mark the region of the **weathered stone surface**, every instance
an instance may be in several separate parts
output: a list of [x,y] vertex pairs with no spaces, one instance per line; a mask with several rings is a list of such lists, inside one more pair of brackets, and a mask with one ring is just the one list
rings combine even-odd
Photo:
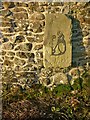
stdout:
[[7,55],[11,57],[14,57],[15,55],[15,53],[13,52],[7,52]]
[[12,16],[12,12],[9,10],[5,10],[7,9],[1,11],[1,15],[5,17]]
[[44,44],[43,48],[44,54],[44,60],[43,58],[44,65],[46,68],[53,67],[55,68],[58,67],[62,68],[67,67],[71,65],[72,57],[72,47],[70,41],[71,43],[71,38],[70,40],[71,34],[71,20],[64,15],[62,14],[58,14],[54,13],[56,14],[46,14],[46,24],[45,33]]
[[13,45],[12,43],[5,43],[7,44],[3,44],[2,49],[8,50],[12,50],[14,46]]
[[3,38],[2,42],[5,43],[3,42],[8,42],[10,40],[7,38]]
[[45,18],[44,14],[40,14],[36,13],[35,15],[35,13],[31,16],[31,20],[36,20],[34,19],[39,20],[44,20]]
[[14,14],[13,16],[18,20],[24,21],[22,20],[27,19],[28,19],[28,14],[26,12],[22,12],[18,13],[19,12],[15,13]]
[[19,56],[21,58],[25,58],[26,60],[27,57],[25,53],[23,52],[18,52],[17,51],[16,56]]
[[2,27],[10,27],[12,25],[10,23],[6,21],[2,21],[0,24],[2,24]]
[[42,27],[39,22],[40,21],[36,22],[36,21],[32,23],[33,25],[31,28],[33,32],[37,33],[38,32],[43,32],[40,30]]
[[11,11],[16,12],[22,12],[20,11],[25,12],[27,11],[25,9],[21,7],[19,8],[20,7],[16,7]]
[[6,51],[2,50],[2,53],[1,51],[0,55],[4,56],[6,53]]
[[68,83],[68,79],[66,75],[64,73],[60,72],[57,73],[51,76],[50,77],[50,72],[52,71],[48,71],[48,73],[45,73],[45,70],[44,73],[42,72],[39,79],[39,82],[45,86],[49,88],[53,88],[52,89],[60,84],[67,84]]
[[25,42],[25,40],[24,36],[20,35],[18,35],[17,37],[16,35],[15,43],[18,43]]
[[20,60],[22,59],[15,58],[14,61],[15,64],[18,65],[22,66],[25,65],[25,60]]
[[10,33],[14,32],[14,30],[11,26],[11,28],[5,28],[7,27],[1,29],[2,31],[2,33]]
[[11,4],[8,2],[3,2],[3,6],[6,10],[9,6]]
[[13,62],[9,61],[10,60],[5,60],[3,64],[7,66],[12,66],[13,68]]
[[69,71],[69,75],[71,75],[73,79],[75,79],[79,78],[80,74],[80,72],[78,68],[73,68]]
[[43,45],[41,44],[37,45],[33,48],[36,50],[42,49],[43,47]]
[[50,77],[51,84],[57,85],[60,84],[67,84],[68,83],[67,76],[63,73],[56,73],[56,74]]
[[85,17],[85,22],[88,24],[90,24],[90,17],[85,16],[87,17]]
[[26,44],[21,44],[17,46],[16,46],[15,50],[27,51],[31,51],[32,47],[32,44],[30,43],[24,43]]
[[15,57],[6,55],[5,58],[7,60],[8,60],[12,61],[14,58]]
[[29,42],[34,42],[35,40],[35,38],[34,37],[30,37],[29,35],[29,37],[27,36],[28,43]]

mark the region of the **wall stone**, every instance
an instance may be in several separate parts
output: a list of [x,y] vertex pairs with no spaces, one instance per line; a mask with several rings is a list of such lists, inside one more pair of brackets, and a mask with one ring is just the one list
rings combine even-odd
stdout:
[[[44,62],[44,67],[48,68],[51,67],[56,67],[54,68],[58,67],[63,68],[67,67],[71,65],[72,57],[72,52],[71,37],[71,33],[72,35],[71,30],[72,29],[71,20],[69,18],[62,14],[54,13],[56,14],[48,14],[46,15],[46,19],[45,36],[44,38],[43,53],[44,60],[43,64]],[[67,25],[67,29],[66,27]]]

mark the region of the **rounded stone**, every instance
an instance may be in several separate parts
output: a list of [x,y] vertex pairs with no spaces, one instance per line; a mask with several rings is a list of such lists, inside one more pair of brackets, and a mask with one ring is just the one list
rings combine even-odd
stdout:
[[[0,66],[2,62],[3,64],[3,59],[4,61],[3,57],[0,56]],[[1,69],[0,71],[1,73]]]
[[26,46],[27,50],[31,51],[32,47],[32,44],[30,43],[26,43]]
[[27,51],[31,51],[32,49],[32,44],[30,43],[24,43],[26,44],[21,44],[16,47],[15,50]]
[[90,17],[85,17],[85,22],[88,24],[90,24]]
[[57,73],[54,75],[50,77],[51,84],[52,83],[55,85],[63,84],[67,84],[68,82],[67,77],[64,73],[58,72],[60,73]]
[[12,13],[17,12],[15,13],[23,12],[27,12],[25,8],[24,10],[24,6],[23,8],[21,7],[15,7],[15,9],[14,7],[12,11],[14,12]]
[[27,53],[28,58],[29,62],[32,62],[32,65],[35,61],[34,62],[35,54],[33,53]]
[[15,57],[14,62],[16,65],[21,66],[25,65],[26,61],[25,60],[21,60],[21,59],[16,58]]
[[7,56],[7,55],[4,57],[7,61],[8,60],[12,61],[14,58],[14,56]]
[[41,44],[39,45],[37,45],[33,48],[36,50],[38,50],[43,48],[43,45]]
[[34,22],[31,24],[33,24],[31,28],[32,29],[34,30],[32,31],[37,31],[41,26],[39,21]]
[[3,2],[3,6],[6,10],[10,5],[10,3],[8,2]]
[[45,26],[45,21],[40,21],[40,26],[43,27]]
[[14,8],[15,6],[14,2],[10,2],[10,6],[9,4],[8,8]]
[[55,2],[54,1],[53,6],[63,6],[65,4],[62,2]]
[[87,13],[90,13],[90,7],[87,7],[86,10]]
[[15,53],[13,52],[7,52],[7,55],[13,57],[15,56]]
[[80,72],[80,76],[82,76],[85,72],[85,68],[82,66],[81,66],[78,68]]
[[23,52],[17,52],[16,55],[17,56],[21,58],[25,58],[26,60],[27,57],[25,53]]
[[9,61],[10,60],[5,60],[3,64],[7,66],[9,66],[13,67],[13,62]]
[[40,84],[41,84],[47,87],[48,83],[48,82],[47,78],[41,77],[43,78],[39,78],[39,80]]
[[2,49],[8,50],[12,50],[14,47],[12,43],[5,43],[4,45],[3,43]]
[[83,31],[83,35],[84,37],[90,34],[89,33],[88,31],[87,31]]
[[45,11],[43,6],[39,6],[37,9],[37,11],[42,12],[44,12]]
[[31,36],[27,36],[28,43],[29,42],[34,42],[35,40],[35,38]]
[[9,40],[8,38],[3,38],[3,43],[6,42],[10,41]]
[[13,27],[11,27],[8,29],[10,33],[14,32],[15,31]]
[[11,25],[8,21],[7,19],[7,21],[3,20],[1,24],[3,28],[4,27],[10,27]]
[[45,19],[45,15],[41,13],[36,13],[38,12],[34,13],[31,17],[31,20],[44,20]]
[[0,14],[4,17],[10,17],[14,14],[9,10],[6,9],[2,10],[2,14]]
[[20,35],[18,35],[17,37],[16,35],[15,43],[18,43],[25,42],[25,40],[24,36]]
[[28,14],[25,12],[21,12],[20,10],[20,13],[16,12],[18,13],[14,13],[14,15],[13,15],[16,20],[21,20],[22,21],[28,19]]
[[18,65],[16,65],[14,70],[17,71],[21,71],[23,69]]
[[1,51],[0,55],[5,55],[6,53],[6,51],[2,50],[2,53]]
[[6,27],[2,29],[2,33],[10,33],[10,32],[9,28]]
[[18,7],[28,7],[28,3],[20,2],[15,2],[14,4]]
[[41,35],[35,35],[35,42],[39,43],[43,42],[44,35],[43,34]]
[[36,57],[41,58],[43,58],[43,52],[36,52]]
[[78,68],[73,68],[69,71],[69,75],[73,78],[75,79],[79,78],[80,74],[80,72]]
[[40,28],[39,27],[35,33],[39,33],[42,32],[42,29]]
[[39,68],[40,70],[43,66],[43,60],[39,59],[37,59],[38,70]]
[[44,14],[37,14],[36,17],[37,20],[44,20],[45,18]]

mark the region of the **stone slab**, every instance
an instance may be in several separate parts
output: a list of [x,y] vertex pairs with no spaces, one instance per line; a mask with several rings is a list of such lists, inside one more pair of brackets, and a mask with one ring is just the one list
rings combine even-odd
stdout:
[[53,14],[55,13],[48,14],[47,12],[46,16],[46,20],[45,33],[44,41],[43,50],[43,63],[45,68],[53,67],[54,68],[58,67],[62,68],[70,66],[72,61],[72,53],[71,36],[71,27],[72,29],[71,21],[67,16],[63,14],[57,13]]

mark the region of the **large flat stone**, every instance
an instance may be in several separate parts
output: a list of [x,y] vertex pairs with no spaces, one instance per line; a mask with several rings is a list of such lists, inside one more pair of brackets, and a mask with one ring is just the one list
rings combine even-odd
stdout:
[[67,67],[71,65],[72,57],[72,53],[71,36],[71,30],[72,24],[71,26],[71,21],[66,15],[55,13],[51,13],[53,14],[46,14],[46,18],[45,35],[44,39],[43,52],[43,63],[45,68],[54,67],[54,68],[58,67],[62,68]]

